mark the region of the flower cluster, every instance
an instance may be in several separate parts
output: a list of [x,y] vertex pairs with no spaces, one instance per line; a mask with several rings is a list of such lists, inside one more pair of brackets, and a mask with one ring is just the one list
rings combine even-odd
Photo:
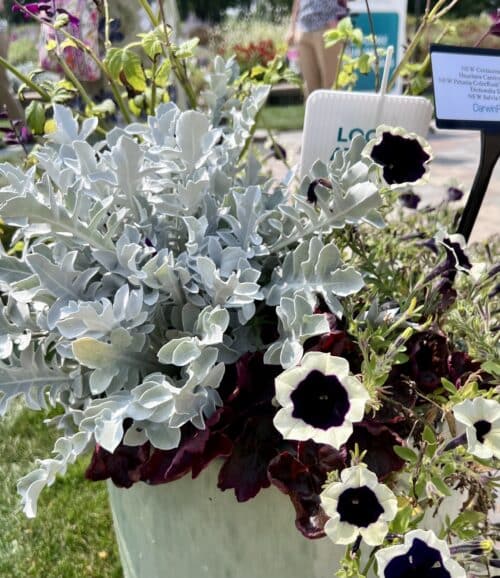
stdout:
[[[356,136],[349,151],[339,152],[329,164],[317,162],[294,193],[283,183],[264,180],[255,161],[240,163],[258,111],[268,95],[267,87],[255,87],[245,100],[234,99],[235,65],[218,58],[204,97],[209,110],[181,112],[173,103],[162,104],[146,123],[112,129],[101,142],[95,135],[96,119],[85,119],[80,125],[67,108],[55,106],[55,129],[36,153],[36,165],[25,172],[9,164],[1,165],[0,213],[7,224],[18,227],[13,242],[22,242],[22,252],[0,250],[0,413],[20,396],[34,411],[56,405],[62,412],[52,420],[64,434],[56,444],[55,455],[18,482],[27,515],[34,516],[39,492],[86,450],[94,451],[86,475],[91,480],[111,479],[122,488],[136,483],[163,484],[187,475],[199,476],[210,462],[219,464],[218,486],[245,502],[272,484],[289,497],[296,511],[296,526],[307,538],[329,537],[334,543],[352,545],[345,562],[358,572],[364,545],[378,547],[376,558],[379,577],[393,578],[419,574],[444,578],[464,575],[444,543],[420,528],[424,512],[439,510],[442,499],[455,491],[468,494],[468,504],[477,504],[477,532],[487,541],[492,537],[485,517],[495,498],[492,472],[500,455],[500,423],[498,346],[486,305],[470,296],[489,294],[497,273],[487,272],[476,286],[461,239],[435,229],[424,239],[413,221],[410,236],[394,213],[401,186],[425,178],[431,153],[421,139],[382,126],[370,144]],[[470,520],[464,510],[435,531],[449,539],[467,540]],[[453,313],[477,306],[483,332]],[[476,562],[474,551],[470,551],[462,562]]]
[[277,52],[273,41],[271,39],[267,40],[262,40],[258,42],[251,42],[245,45],[243,44],[237,44],[233,46],[231,50],[235,57],[242,71],[250,70],[255,66],[260,66],[267,67],[276,56]]

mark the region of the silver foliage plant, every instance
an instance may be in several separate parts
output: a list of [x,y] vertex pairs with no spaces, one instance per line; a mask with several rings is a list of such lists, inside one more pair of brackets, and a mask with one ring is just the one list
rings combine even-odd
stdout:
[[[362,221],[382,225],[377,209],[382,202],[368,161],[360,155],[365,142],[356,138],[350,152],[338,154],[329,166],[317,162],[296,195],[289,197],[285,185],[263,179],[254,159],[240,163],[239,158],[269,89],[257,86],[244,101],[237,100],[231,87],[236,73],[233,64],[217,59],[205,98],[209,112],[181,111],[173,104],[162,104],[147,123],[112,129],[103,140],[95,142],[96,121],[88,118],[79,125],[69,109],[55,105],[56,129],[37,153],[38,164],[26,173],[9,164],[0,164],[0,173],[9,184],[0,189],[0,215],[5,222],[19,227],[15,240],[23,243],[22,256],[10,256],[0,247],[0,414],[4,414],[13,400],[21,397],[33,411],[59,405],[65,411],[52,420],[62,433],[51,458],[40,460],[36,470],[18,481],[26,515],[35,516],[38,495],[83,452],[97,443],[112,453],[120,443],[137,446],[149,440],[155,448],[172,449],[178,447],[181,427],[190,421],[198,429],[222,402],[217,391],[227,364],[233,363],[245,352],[266,348],[265,362],[288,368],[300,360],[305,339],[329,331],[325,315],[315,313],[319,294],[333,313],[343,312],[339,299],[362,289],[363,275],[344,263],[336,246],[329,240],[334,229]],[[279,323],[279,340],[264,348],[253,321],[260,307],[275,307]],[[333,188],[316,187],[316,203],[309,203],[305,194],[312,179],[328,178]],[[124,436],[123,423],[127,418],[132,424]]]

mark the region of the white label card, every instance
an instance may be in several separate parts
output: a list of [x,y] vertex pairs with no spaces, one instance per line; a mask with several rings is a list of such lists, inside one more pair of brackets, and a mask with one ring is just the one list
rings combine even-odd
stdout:
[[436,114],[436,123],[438,127],[451,128],[466,128],[477,129],[497,126],[500,133],[500,50],[475,49],[433,45],[431,49],[431,58]]

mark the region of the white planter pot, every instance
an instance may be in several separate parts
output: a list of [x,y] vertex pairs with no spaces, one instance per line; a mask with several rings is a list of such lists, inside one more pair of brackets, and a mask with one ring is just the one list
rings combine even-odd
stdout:
[[217,487],[218,467],[210,466],[194,480],[187,476],[177,481],[157,486],[149,486],[143,483],[135,484],[131,489],[120,489],[109,483],[109,494],[115,527],[125,578],[332,578],[338,566],[338,562],[346,547],[336,547],[329,539],[307,540],[295,527],[295,512],[289,498],[273,487],[262,490],[253,500],[239,504],[231,491],[221,492]]
[[[138,483],[128,489],[120,489],[109,483],[108,488],[115,529],[125,578],[332,578],[339,567],[339,561],[345,552],[345,547],[335,546],[328,538],[309,540],[303,537],[295,527],[295,512],[289,498],[273,487],[262,490],[253,500],[239,504],[231,491],[221,492],[217,487],[218,466],[212,464],[194,481],[188,476],[171,483],[155,486]],[[447,514],[453,517],[457,515],[464,498],[457,495],[444,500],[436,517],[430,511],[420,527],[439,532]],[[374,578],[374,573],[369,573],[367,578]]]

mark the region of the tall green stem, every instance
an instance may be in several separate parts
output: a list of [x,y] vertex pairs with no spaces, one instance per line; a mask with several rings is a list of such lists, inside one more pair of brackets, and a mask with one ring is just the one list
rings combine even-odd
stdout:
[[83,86],[76,76],[66,63],[63,57],[56,53],[56,57],[64,72],[67,77],[73,84],[77,89],[83,100],[87,106],[91,109],[93,108],[94,104],[92,100]]
[[196,109],[197,105],[197,98],[193,87],[187,75],[185,68],[180,62],[171,45],[169,38],[168,27],[164,9],[163,2],[160,0],[159,5],[160,14],[163,25],[166,43],[168,57],[170,60],[174,73],[185,92],[189,102],[189,104],[192,109]]
[[446,14],[460,1],[458,0],[452,0],[446,7],[445,5],[448,0],[439,0],[431,10],[429,10],[429,2],[420,24],[403,57],[394,71],[388,83],[387,91],[390,91],[401,72],[410,60],[420,41],[424,33],[429,26]]
[[50,102],[51,98],[49,94],[39,86],[35,83],[28,77],[7,61],[7,60],[0,56],[0,64],[8,70],[31,89],[39,94],[45,102]]
[[365,3],[369,22],[370,30],[373,40],[373,47],[375,58],[375,91],[378,92],[380,87],[380,61],[378,51],[375,29],[374,23],[371,11],[368,0],[365,0]]
[[62,33],[64,37],[72,41],[76,46],[90,57],[96,64],[107,79],[109,83],[117,104],[126,122],[130,123],[132,119],[120,92],[118,85],[109,72],[106,66],[94,52],[90,47],[86,45],[83,41],[67,32],[64,28],[56,29],[54,25],[50,22],[43,20],[37,15],[30,12],[21,4],[17,0],[13,0],[13,4],[17,6],[22,13],[27,16],[36,20],[39,24],[48,26],[57,33]]

